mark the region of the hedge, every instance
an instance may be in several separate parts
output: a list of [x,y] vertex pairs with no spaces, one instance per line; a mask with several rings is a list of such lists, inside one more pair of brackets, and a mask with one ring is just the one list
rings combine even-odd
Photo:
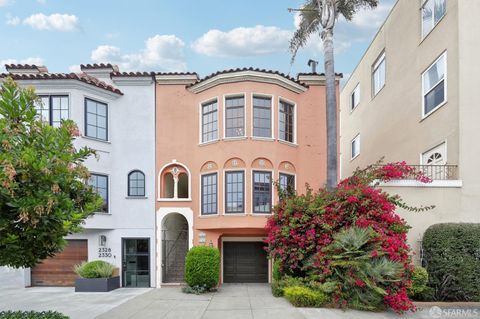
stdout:
[[69,319],[69,317],[55,311],[44,311],[40,312],[32,311],[3,311],[1,312],[0,313],[0,319]]
[[185,263],[185,278],[186,282],[190,287],[201,286],[209,289],[217,286],[218,285],[220,270],[220,254],[218,249],[216,248],[204,246],[198,246],[191,248],[187,254]]
[[294,286],[290,287],[286,287],[284,290],[284,295],[287,300],[293,305],[297,307],[320,307],[329,301],[329,297],[321,291],[316,291],[306,287],[298,286]]
[[447,223],[433,225],[427,229],[423,237],[424,265],[428,273],[429,277],[428,285],[433,289],[433,299],[440,301],[480,301],[480,224],[461,224]]

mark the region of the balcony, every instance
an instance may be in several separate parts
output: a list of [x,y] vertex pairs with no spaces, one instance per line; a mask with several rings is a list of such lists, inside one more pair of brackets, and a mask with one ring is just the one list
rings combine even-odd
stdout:
[[[423,172],[424,175],[430,178],[435,181],[436,180],[458,180],[458,165],[409,165],[419,171]],[[416,178],[412,176],[412,180]]]

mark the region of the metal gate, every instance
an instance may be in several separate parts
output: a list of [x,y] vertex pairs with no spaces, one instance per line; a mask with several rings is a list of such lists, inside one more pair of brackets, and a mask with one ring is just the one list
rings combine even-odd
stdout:
[[188,248],[188,230],[162,230],[162,283],[180,283],[184,282],[185,259]]

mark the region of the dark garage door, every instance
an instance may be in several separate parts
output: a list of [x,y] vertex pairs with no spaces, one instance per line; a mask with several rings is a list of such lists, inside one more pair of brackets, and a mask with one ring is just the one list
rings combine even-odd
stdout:
[[268,282],[268,264],[267,255],[264,249],[264,244],[261,242],[224,242],[223,250],[224,256],[223,261],[224,265],[223,270],[224,271],[223,278],[225,283],[264,283]]
[[87,240],[67,240],[67,243],[63,251],[50,258],[45,259],[39,264],[31,269],[31,282],[33,286],[73,286],[76,278],[78,277],[73,270],[74,265],[79,264],[83,261],[88,261],[88,244]]

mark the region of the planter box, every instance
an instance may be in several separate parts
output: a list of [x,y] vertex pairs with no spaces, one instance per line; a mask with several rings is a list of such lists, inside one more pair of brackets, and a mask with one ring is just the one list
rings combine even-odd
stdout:
[[75,284],[75,292],[107,292],[116,289],[120,287],[120,276],[108,278],[80,278],[76,279]]

